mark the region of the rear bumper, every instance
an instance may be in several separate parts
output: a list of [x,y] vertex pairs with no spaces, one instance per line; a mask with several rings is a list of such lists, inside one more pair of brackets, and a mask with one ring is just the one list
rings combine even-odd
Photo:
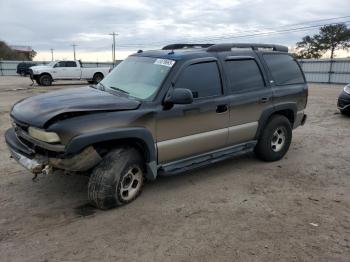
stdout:
[[301,122],[302,127],[305,123],[307,119],[307,115],[305,114],[304,114],[302,119]]
[[305,123],[307,119],[307,115],[305,114],[303,110],[298,112],[297,113],[296,120],[294,122],[293,128],[297,128],[299,126],[303,126]]

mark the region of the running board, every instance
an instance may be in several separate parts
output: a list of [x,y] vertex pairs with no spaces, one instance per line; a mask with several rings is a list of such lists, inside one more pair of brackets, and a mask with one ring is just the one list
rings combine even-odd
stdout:
[[258,142],[255,140],[233,146],[228,147],[195,156],[179,160],[165,164],[160,166],[158,172],[159,175],[167,176],[182,173],[191,170],[199,168],[227,159],[240,155],[248,153],[253,151],[255,146]]

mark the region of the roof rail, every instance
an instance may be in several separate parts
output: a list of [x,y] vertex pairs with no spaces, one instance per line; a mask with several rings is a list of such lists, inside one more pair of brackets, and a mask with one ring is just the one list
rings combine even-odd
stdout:
[[161,49],[164,50],[172,50],[179,49],[196,48],[207,48],[213,45],[214,44],[172,44],[165,46]]
[[251,48],[252,50],[267,49],[272,49],[272,51],[288,52],[288,47],[286,46],[270,44],[266,44],[246,43],[228,43],[226,44],[218,44],[212,45],[206,50],[209,52],[216,52],[231,51],[232,48]]

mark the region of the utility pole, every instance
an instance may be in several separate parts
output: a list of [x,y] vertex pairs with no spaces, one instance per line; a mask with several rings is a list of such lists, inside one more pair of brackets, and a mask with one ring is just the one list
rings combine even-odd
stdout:
[[54,61],[54,57],[53,53],[54,49],[53,48],[49,49],[51,50],[51,61]]
[[115,58],[116,60],[115,51],[115,36],[119,35],[118,34],[114,32],[112,33],[108,34],[113,36],[112,54],[113,64],[113,68],[115,65]]
[[76,60],[76,51],[75,47],[79,45],[73,44],[72,43],[74,55],[74,60]]

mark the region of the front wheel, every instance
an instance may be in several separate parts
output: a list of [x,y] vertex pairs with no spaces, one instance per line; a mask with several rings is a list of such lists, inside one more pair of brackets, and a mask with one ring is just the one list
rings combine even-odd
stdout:
[[265,161],[276,161],[281,159],[287,152],[291,143],[292,137],[292,129],[290,121],[284,116],[280,115],[272,116],[262,132],[255,150],[256,155],[261,159]]
[[45,75],[40,76],[39,81],[41,85],[46,86],[51,86],[52,84],[52,79],[50,75],[45,74]]
[[136,199],[141,192],[144,182],[144,165],[143,158],[136,148],[127,147],[123,147],[112,151],[106,155],[100,164],[94,168],[90,177],[88,185],[88,198],[92,204],[101,209],[108,209],[129,203]]

